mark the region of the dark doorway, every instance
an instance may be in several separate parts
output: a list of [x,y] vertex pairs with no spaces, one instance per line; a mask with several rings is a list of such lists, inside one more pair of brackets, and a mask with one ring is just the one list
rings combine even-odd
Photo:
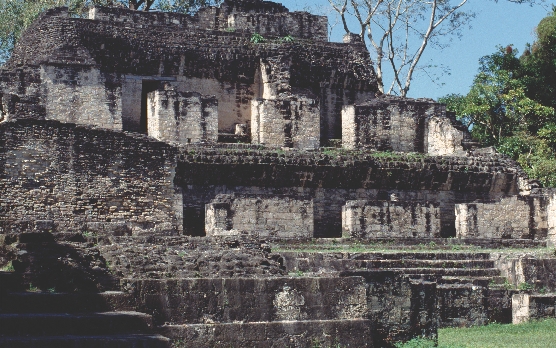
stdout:
[[148,93],[152,92],[158,89],[160,82],[151,80],[143,80],[142,83],[141,107],[141,115],[138,133],[148,134],[148,122],[147,118],[148,110],[148,102],[147,97]]
[[205,236],[205,211],[204,207],[192,207],[184,206],[183,211],[183,225],[184,235],[195,236]]

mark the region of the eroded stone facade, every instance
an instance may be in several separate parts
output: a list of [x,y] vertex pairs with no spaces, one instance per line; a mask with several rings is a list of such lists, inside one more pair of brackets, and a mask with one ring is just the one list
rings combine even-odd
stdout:
[[[416,337],[435,338],[437,326],[471,326],[509,317],[512,291],[489,285],[503,274],[515,287],[523,281],[556,290],[552,260],[525,256],[509,259],[482,253],[415,253],[409,257],[394,253],[272,252],[269,243],[311,243],[313,249],[326,238],[353,244],[394,241],[421,248],[424,242],[449,248],[454,241],[484,246],[537,245],[556,240],[556,200],[553,191],[539,188],[514,161],[491,150],[477,149],[468,132],[443,106],[431,100],[402,98],[380,95],[369,55],[358,34],[347,35],[343,43],[328,43],[326,17],[291,11],[279,4],[256,0],[226,0],[220,6],[201,9],[195,16],[99,7],[91,10],[89,19],[70,17],[66,9],[50,9],[27,29],[0,75],[0,265],[12,259],[20,273],[48,288],[57,281],[71,290],[71,278],[51,277],[43,262],[85,269],[86,289],[125,290],[128,307],[150,313],[167,335],[201,347],[222,344],[222,337],[234,337],[237,346],[254,345],[270,340],[280,346],[287,342],[307,346],[312,338],[323,344],[349,343],[355,346],[387,346]],[[51,233],[68,244],[58,245]],[[363,332],[357,339],[348,332]],[[38,235],[36,245],[27,241]]]

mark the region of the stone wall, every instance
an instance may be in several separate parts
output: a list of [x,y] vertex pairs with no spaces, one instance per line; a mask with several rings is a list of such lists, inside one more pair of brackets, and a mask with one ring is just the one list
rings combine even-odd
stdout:
[[251,124],[252,144],[263,144],[267,146],[293,147],[299,149],[315,149],[319,147],[320,143],[320,115],[318,101],[311,99],[304,99],[290,100],[277,99],[273,100],[261,99],[252,101]]
[[229,195],[219,195],[206,206],[205,230],[207,236],[230,235],[245,234],[259,238],[275,237],[280,238],[309,238],[313,237],[314,223],[313,204],[311,200],[303,200],[297,197],[277,196],[247,196],[239,194]]
[[216,143],[218,139],[218,112],[217,110],[218,102],[214,96],[203,96],[195,92],[179,92],[172,89],[155,90],[148,94],[147,129],[147,134],[159,140],[167,142],[174,142],[182,144],[199,143]]
[[280,277],[276,278],[190,278],[159,280],[144,280],[122,279],[123,288],[132,289],[138,301],[138,310],[153,315],[156,323],[169,323],[180,324],[232,322],[236,321],[249,322],[265,322],[289,320],[320,320],[364,318],[367,313],[367,299],[365,283],[361,277],[343,278],[311,278]]
[[552,191],[547,192],[548,199],[548,203],[546,207],[547,215],[547,230],[548,228],[547,237],[547,241],[550,246],[556,246],[556,192]]
[[279,4],[271,4],[260,1],[239,1],[224,1],[220,8],[212,7],[201,8],[194,16],[176,13],[154,12],[134,11],[122,8],[106,7],[97,6],[89,10],[89,19],[101,21],[119,22],[135,26],[158,26],[175,27],[175,30],[193,30],[197,29],[214,30],[224,30],[232,32],[238,31],[250,33],[258,33],[265,36],[282,37],[288,35],[298,38],[310,39],[320,41],[328,41],[328,25],[327,17],[314,15],[304,12],[289,12],[287,8]]
[[520,324],[532,320],[538,320],[556,317],[556,295],[552,294],[534,294],[523,292],[518,294],[514,294],[512,298],[512,324]]
[[316,41],[328,42],[328,24],[327,17],[323,16],[317,16],[304,12],[296,12],[288,13],[271,14],[267,13],[233,13],[228,16],[227,26],[226,30],[237,30],[252,33],[258,33],[265,36],[284,37],[288,35],[294,38],[312,39]]
[[452,117],[447,117],[446,106],[427,99],[411,99],[388,96],[383,96],[361,103],[344,106],[342,110],[342,146],[347,149],[366,148],[382,151],[417,152],[427,153],[431,155],[452,155],[464,150],[464,144],[470,140],[469,132]]
[[41,70],[41,93],[46,113],[45,119],[85,125],[92,125],[114,130],[122,130],[122,104],[121,89],[119,81],[114,81],[113,76],[101,73],[98,68],[77,66],[64,66],[42,65]]
[[40,230],[67,232],[74,231],[100,232],[108,230],[115,234],[179,234],[182,229],[182,197],[179,189],[175,189],[173,184],[176,162],[174,149],[165,144],[152,141],[145,137],[83,127],[51,121],[20,120],[2,123],[0,130],[0,233]]
[[439,204],[426,203],[406,201],[402,202],[386,201],[347,201],[342,210],[342,236],[348,238],[423,238],[440,237],[441,233],[441,225]]
[[455,206],[456,216],[456,228],[457,236],[461,238],[508,238],[545,239],[547,235],[547,222],[546,199],[541,196],[513,196],[511,197],[503,198],[499,201],[490,203],[472,203],[458,204]]
[[331,155],[320,152],[309,152],[285,151],[277,152],[247,149],[208,150],[194,147],[183,152],[178,164],[176,182],[184,191],[184,205],[185,233],[191,235],[204,235],[204,207],[219,194],[242,193],[256,195],[295,195],[313,200],[315,221],[315,237],[340,237],[342,229],[342,207],[350,200],[385,200],[395,193],[400,201],[431,202],[439,203],[442,237],[455,236],[455,204],[480,200],[490,200],[517,193],[516,182],[521,173],[513,170],[509,159],[502,157],[471,157],[467,158],[449,157],[414,157],[410,156],[374,157],[369,154],[355,157],[346,152]]
[[340,277],[287,277],[247,279],[243,278],[201,278],[154,280],[138,280],[126,279],[122,280],[122,286],[132,292],[137,300],[137,310],[153,315],[155,323],[182,324],[187,327],[192,324],[229,323],[240,321],[244,323],[263,322],[273,323],[286,321],[341,320],[347,321],[362,319],[369,319],[373,347],[391,346],[398,342],[410,340],[415,337],[436,338],[437,321],[436,310],[435,283],[410,280],[398,273],[386,271],[375,272],[348,272]]

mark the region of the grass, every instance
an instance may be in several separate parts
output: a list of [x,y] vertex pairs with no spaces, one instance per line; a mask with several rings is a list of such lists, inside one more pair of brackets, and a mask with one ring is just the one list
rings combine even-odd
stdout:
[[432,252],[450,253],[467,252],[494,253],[502,253],[509,257],[513,255],[520,255],[525,253],[539,257],[554,257],[555,253],[554,248],[543,247],[531,248],[484,248],[479,246],[460,244],[453,244],[439,245],[433,241],[429,243],[406,246],[402,246],[396,245],[394,241],[371,241],[366,243],[357,241],[331,241],[327,243],[322,242],[318,243],[314,242],[291,244],[271,243],[273,252],[309,252],[320,253],[343,252],[355,253],[370,252],[378,252],[391,253],[404,252],[409,253]]
[[[438,330],[438,348],[539,348],[554,347],[556,340],[556,319],[546,319],[548,320],[534,321],[518,325],[506,324],[491,324],[486,326],[467,328],[448,328]],[[434,342],[426,340],[413,340],[404,344],[397,345],[398,348],[417,348],[434,347]]]

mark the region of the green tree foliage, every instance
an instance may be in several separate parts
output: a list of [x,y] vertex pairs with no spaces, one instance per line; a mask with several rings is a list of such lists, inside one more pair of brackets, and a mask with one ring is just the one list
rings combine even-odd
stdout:
[[148,11],[154,9],[159,9],[164,11],[184,13],[192,13],[197,11],[201,6],[205,6],[219,4],[222,0],[0,0],[0,65],[8,59],[15,44],[25,29],[44,11],[50,8],[62,6],[68,7],[71,14],[77,17],[83,17],[87,15],[89,7],[97,5],[108,6],[123,6],[131,9]]
[[449,110],[456,112],[458,118],[466,124],[475,138],[487,145],[493,145],[501,152],[506,154],[517,160],[531,178],[536,178],[546,186],[556,187],[556,7],[554,12],[540,22],[536,30],[537,40],[526,48],[525,53],[518,58],[518,52],[512,46],[500,47],[494,54],[481,58],[479,71],[469,92],[465,95],[449,95],[439,100],[446,103]]

